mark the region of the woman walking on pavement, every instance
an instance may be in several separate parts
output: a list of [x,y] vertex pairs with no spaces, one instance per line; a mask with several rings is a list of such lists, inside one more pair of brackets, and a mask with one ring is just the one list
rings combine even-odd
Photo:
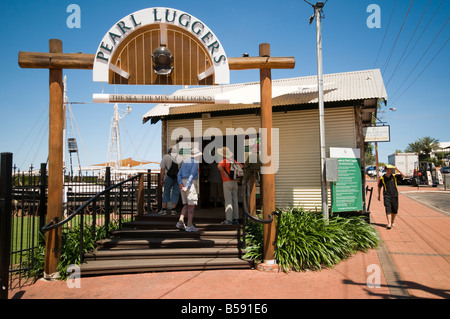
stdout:
[[[196,147],[192,151],[191,156],[183,161],[179,170],[177,177],[178,183],[181,190],[181,194],[183,206],[179,220],[175,227],[190,232],[195,232],[200,231],[193,225],[194,209],[198,201],[198,188],[199,164],[199,159],[202,154]],[[184,219],[186,212],[188,215],[188,222],[187,227],[185,226]]]
[[[385,169],[386,173],[381,177],[378,183],[378,199],[380,202],[380,195],[382,186],[383,188],[383,196],[385,209],[386,213],[387,223],[387,229],[391,229],[392,226],[395,226],[394,222],[397,215],[399,206],[398,197],[397,178],[393,173],[395,166],[390,165],[386,163]],[[400,171],[401,177],[399,178],[403,178],[403,174]]]

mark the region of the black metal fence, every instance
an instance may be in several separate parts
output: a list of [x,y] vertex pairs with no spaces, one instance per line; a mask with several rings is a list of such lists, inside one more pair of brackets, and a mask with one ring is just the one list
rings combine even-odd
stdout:
[[9,285],[10,289],[20,287],[30,282],[31,277],[30,273],[33,268],[34,257],[38,250],[40,230],[44,224],[46,211],[46,195],[47,181],[45,164],[41,164],[41,171],[33,171],[33,167],[24,172],[17,171],[14,166],[11,178],[12,185],[11,190],[11,236],[9,276]]
[[12,153],[2,153],[0,160],[0,299],[5,299],[8,297],[9,271],[9,263],[11,240],[11,202],[12,184],[11,180],[12,162]]
[[[36,254],[43,254],[42,245],[44,238],[43,228],[46,223],[47,183],[47,178],[46,164],[41,164],[40,169],[36,170],[32,167],[27,171],[20,171],[12,166],[12,153],[2,153],[1,177],[0,186],[1,193],[0,200],[0,238],[1,270],[0,287],[4,287],[6,291],[21,287],[35,281],[34,274]],[[111,173],[110,167],[102,170],[95,170],[79,172],[77,176],[64,176],[63,205],[63,220],[72,215],[84,205],[83,209],[62,226],[62,233],[78,227],[87,227],[93,234],[101,228],[108,237],[110,223],[116,224],[119,228],[123,222],[134,220],[138,214],[155,212],[160,209],[161,201],[161,188],[159,184],[159,172],[148,171],[133,179],[128,172]],[[121,182],[119,187],[113,186]]]

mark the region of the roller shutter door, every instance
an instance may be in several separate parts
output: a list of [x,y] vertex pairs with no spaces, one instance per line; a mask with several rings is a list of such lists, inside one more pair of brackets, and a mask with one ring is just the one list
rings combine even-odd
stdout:
[[[319,121],[317,109],[284,113],[275,113],[273,119],[273,126],[280,129],[280,140],[279,169],[275,176],[276,192],[276,207],[287,207],[302,206],[307,210],[316,209],[321,210],[320,156]],[[329,156],[329,147],[349,147],[354,148],[356,145],[354,115],[354,107],[329,108],[325,110],[325,127],[327,156]]]

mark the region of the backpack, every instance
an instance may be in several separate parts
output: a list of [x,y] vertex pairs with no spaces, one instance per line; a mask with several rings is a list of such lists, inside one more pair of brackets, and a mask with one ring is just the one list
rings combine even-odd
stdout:
[[179,169],[178,165],[172,157],[172,162],[171,166],[167,172],[167,176],[171,177],[173,179],[177,179],[177,176]]
[[229,175],[227,171],[227,173],[231,179],[239,179],[243,177],[244,176],[244,172],[242,166],[237,163],[234,160],[231,164],[230,162],[230,171]]

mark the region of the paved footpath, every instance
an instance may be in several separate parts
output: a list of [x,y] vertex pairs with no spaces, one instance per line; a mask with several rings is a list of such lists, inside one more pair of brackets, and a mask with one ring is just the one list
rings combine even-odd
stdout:
[[[340,263],[333,268],[319,271],[280,273],[268,273],[250,270],[188,271],[184,272],[152,273],[81,278],[81,288],[68,288],[66,282],[39,280],[30,286],[10,291],[9,298],[19,299],[54,299],[71,298],[90,299],[97,298],[108,299],[112,298],[127,299],[302,299],[306,298],[329,299],[375,299],[398,298],[450,298],[450,216],[419,203],[400,194],[400,209],[396,224],[391,230],[385,229],[386,221],[382,202],[376,201],[376,190],[373,195],[371,207],[373,223],[383,241],[383,245],[378,249],[373,249],[365,253],[359,253]],[[378,278],[379,286],[366,284],[376,284]]]
[[450,215],[446,212],[418,202],[406,195],[411,191],[428,192],[439,192],[450,197],[450,192],[437,188],[422,187],[418,190],[409,186],[400,186],[399,212],[395,222],[396,226],[389,230],[385,229],[386,221],[382,200],[378,202],[376,198],[375,183],[373,183],[374,189],[371,209],[373,222],[383,240],[396,269],[400,276],[404,286],[411,298],[450,298]]

